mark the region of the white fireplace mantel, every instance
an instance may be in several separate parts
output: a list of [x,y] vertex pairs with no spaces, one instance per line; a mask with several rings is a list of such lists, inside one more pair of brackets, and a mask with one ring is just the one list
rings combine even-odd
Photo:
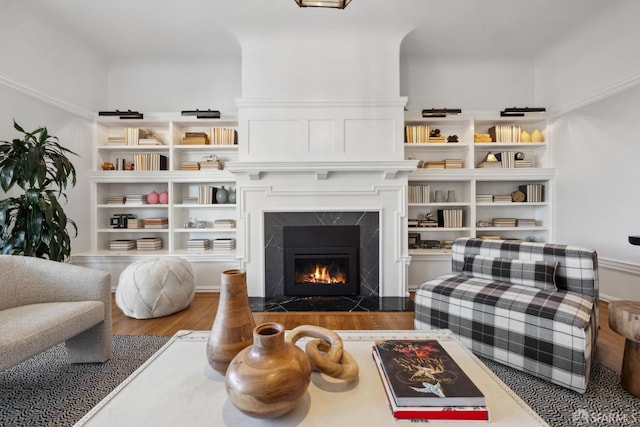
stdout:
[[292,174],[290,175],[308,174],[315,175],[317,180],[324,180],[329,179],[330,175],[336,173],[379,173],[383,179],[390,180],[398,178],[402,176],[406,176],[417,168],[417,160],[409,160],[407,161],[386,161],[336,162],[230,162],[226,164],[226,169],[231,172],[237,175],[246,175],[251,181],[261,180],[268,174]]

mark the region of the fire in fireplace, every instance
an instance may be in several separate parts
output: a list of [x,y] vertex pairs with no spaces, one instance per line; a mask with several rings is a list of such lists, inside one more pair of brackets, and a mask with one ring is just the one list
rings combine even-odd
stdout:
[[334,296],[359,295],[359,245],[360,239],[358,226],[284,226],[283,230],[284,256],[284,294],[288,296]]

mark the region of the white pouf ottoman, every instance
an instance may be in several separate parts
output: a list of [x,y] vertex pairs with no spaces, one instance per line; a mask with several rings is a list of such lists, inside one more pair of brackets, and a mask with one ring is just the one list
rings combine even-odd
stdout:
[[193,299],[195,291],[194,275],[189,261],[182,258],[173,257],[171,258],[158,258],[147,260],[136,261],[125,268],[120,275],[116,295],[116,305],[122,310],[125,315],[138,319],[145,319],[165,316],[186,309]]

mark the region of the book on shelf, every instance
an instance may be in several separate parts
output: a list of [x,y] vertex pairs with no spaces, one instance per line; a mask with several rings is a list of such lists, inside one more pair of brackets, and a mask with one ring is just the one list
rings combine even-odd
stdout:
[[168,160],[167,156],[161,154],[155,153],[135,153],[133,161],[134,163],[134,170],[139,171],[151,171],[168,170]]
[[222,251],[220,252],[229,251],[235,249],[236,245],[236,240],[233,238],[217,238],[213,240],[213,250],[216,251]]
[[182,140],[182,144],[187,145],[208,145],[210,142],[208,133],[203,132],[185,132],[185,135]]
[[233,219],[215,219],[214,222],[213,227],[217,229],[231,229],[235,228],[237,222]]
[[130,229],[140,229],[144,228],[144,219],[130,218],[128,219],[127,220],[127,228]]
[[129,194],[125,195],[125,205],[143,205],[148,204],[147,199],[147,195],[139,194]]
[[142,251],[149,251],[158,250],[162,248],[162,240],[158,237],[146,237],[144,238],[140,238],[136,240],[136,246],[137,250]]
[[516,219],[514,218],[493,218],[492,223],[493,227],[515,227],[516,225]]
[[409,203],[430,203],[430,185],[408,185],[408,191]]
[[444,160],[445,164],[445,168],[448,169],[456,168],[457,169],[463,168],[463,160],[461,159],[446,159]]
[[525,202],[544,202],[544,184],[527,184],[525,185],[519,185],[518,190],[525,194]]
[[504,143],[516,142],[520,142],[521,127],[516,125],[497,125],[489,128],[488,132],[493,142]]
[[511,194],[507,195],[494,195],[493,198],[493,202],[498,203],[509,203],[513,202],[513,198]]
[[392,340],[376,341],[372,351],[376,367],[384,382],[388,387],[390,399],[395,407],[427,408],[458,407],[486,407],[485,396],[443,347],[440,342],[434,339],[425,339],[421,340]]
[[109,241],[109,249],[112,250],[132,250],[136,248],[136,243],[134,240],[122,239],[116,239],[118,240],[113,240]]
[[189,239],[187,242],[187,250],[194,250],[192,251],[201,250],[206,250],[210,248],[210,243],[209,239],[200,239],[192,238],[194,239]]
[[210,140],[213,145],[237,145],[237,132],[235,129],[218,127],[211,127],[210,130]]
[[463,227],[463,209],[459,208],[453,209],[437,209],[437,223],[438,227],[452,228],[456,228]]
[[430,127],[427,125],[405,125],[405,143],[427,143],[429,138],[430,131]]
[[158,229],[167,228],[168,226],[168,218],[163,217],[161,218],[148,218],[144,219],[144,228],[147,229]]
[[200,163],[196,161],[182,161],[181,164],[181,170],[188,170],[186,171],[193,170],[200,170]]

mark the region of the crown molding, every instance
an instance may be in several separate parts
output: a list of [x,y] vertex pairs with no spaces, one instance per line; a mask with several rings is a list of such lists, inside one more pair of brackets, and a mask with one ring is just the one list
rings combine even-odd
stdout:
[[613,84],[576,101],[568,103],[562,106],[554,108],[549,111],[549,118],[555,118],[567,114],[578,109],[592,104],[636,87],[640,85],[640,74],[635,76]]
[[56,97],[52,96],[25,83],[17,80],[4,74],[0,73],[0,84],[16,91],[17,92],[47,104],[85,119],[94,120],[97,115],[93,112],[85,109],[79,106]]

